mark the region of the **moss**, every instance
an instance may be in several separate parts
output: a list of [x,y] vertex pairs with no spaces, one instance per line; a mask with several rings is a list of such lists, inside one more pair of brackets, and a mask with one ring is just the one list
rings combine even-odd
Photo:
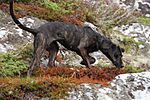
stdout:
[[124,68],[125,72],[128,73],[139,73],[144,71],[145,70],[138,67],[135,67],[130,65],[126,65]]
[[138,22],[144,25],[149,26],[150,26],[150,18],[144,17],[139,17],[138,20]]

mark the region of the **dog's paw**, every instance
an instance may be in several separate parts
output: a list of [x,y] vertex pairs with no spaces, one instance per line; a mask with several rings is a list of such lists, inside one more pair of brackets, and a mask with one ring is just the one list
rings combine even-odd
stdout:
[[[96,61],[95,58],[91,57],[89,59],[90,64],[96,63],[94,62]],[[83,62],[82,60],[80,64],[85,65],[87,65],[86,61],[84,59]]]
[[48,61],[48,67],[56,67],[56,66],[54,61],[50,61],[49,63]]

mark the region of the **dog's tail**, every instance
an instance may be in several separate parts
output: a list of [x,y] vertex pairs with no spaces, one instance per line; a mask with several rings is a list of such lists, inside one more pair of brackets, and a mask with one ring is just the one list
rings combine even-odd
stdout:
[[18,26],[19,27],[22,29],[31,33],[35,36],[38,32],[36,29],[32,29],[27,27],[20,23],[18,19],[16,17],[14,13],[13,7],[14,1],[15,0],[9,0],[10,8],[9,7],[10,13],[10,14],[13,20]]

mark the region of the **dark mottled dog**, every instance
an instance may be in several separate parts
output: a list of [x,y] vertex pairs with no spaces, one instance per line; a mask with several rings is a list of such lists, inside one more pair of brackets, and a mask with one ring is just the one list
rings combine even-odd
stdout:
[[79,55],[81,56],[83,60],[81,63],[82,64],[87,65],[85,66],[90,67],[90,63],[91,64],[95,62],[95,60],[93,57],[89,56],[89,53],[91,53],[95,51],[101,50],[103,54],[105,54],[112,62],[116,67],[123,67],[122,60],[122,49],[111,42],[110,40],[88,27],[84,27],[82,28],[75,26],[77,25],[62,23],[64,22],[50,22],[45,24],[41,26],[37,29],[34,29],[28,28],[22,25],[16,18],[13,11],[13,0],[10,0],[10,13],[14,21],[20,28],[29,32],[33,34],[34,36],[34,55],[33,60],[29,69],[29,73],[28,74],[30,75],[34,67],[35,66],[39,66],[41,57],[43,53],[45,50],[49,52],[49,61],[48,66],[54,66],[54,62],[56,57],[56,55],[59,49],[59,47],[57,43],[58,42],[68,49],[69,50],[74,51]]

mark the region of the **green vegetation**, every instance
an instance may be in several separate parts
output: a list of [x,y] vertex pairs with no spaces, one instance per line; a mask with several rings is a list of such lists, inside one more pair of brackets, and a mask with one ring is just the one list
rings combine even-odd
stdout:
[[144,25],[149,26],[150,26],[150,18],[143,17],[139,17],[138,20],[138,22]]
[[0,57],[1,61],[0,66],[0,76],[19,76],[23,73],[26,72],[27,68],[27,66],[24,61],[13,56],[11,55],[13,54],[1,54]]
[[126,65],[124,69],[126,73],[139,73],[144,71],[144,69],[137,67],[132,66],[130,65]]
[[68,91],[70,86],[67,84],[66,84],[69,79],[59,78],[55,79],[57,78],[40,77],[42,78],[10,78],[6,77],[8,78],[0,78],[0,84],[6,84],[2,86],[1,85],[0,92],[2,96],[3,94],[3,99],[8,99],[12,98],[16,100],[22,97],[24,97],[25,94],[27,94],[31,93],[33,96],[33,98],[40,97],[45,98],[43,97],[48,97],[54,100],[57,100],[61,98],[62,100],[66,95],[67,97],[67,91]]
[[129,37],[124,37],[122,43],[124,47],[126,50],[124,50],[128,53],[132,51],[131,50],[134,48],[136,48],[137,51],[139,49],[139,45],[143,45],[145,43],[138,41],[140,42],[135,41],[133,38]]
[[60,11],[61,9],[61,8],[58,3],[57,3],[50,1],[49,3],[49,0],[44,0],[44,6],[49,9],[51,9],[55,11]]
[[26,46],[10,53],[2,54],[0,54],[0,76],[20,76],[26,73],[28,64],[27,64],[30,59],[32,56],[32,52],[33,52],[31,44],[30,44]]
[[74,6],[73,1],[69,0],[60,2],[53,2],[48,0],[44,0],[43,3],[40,3],[46,8],[52,10],[52,13],[54,11],[58,13],[58,11],[61,15],[66,14],[70,14],[73,9],[72,8],[73,4]]
[[117,6],[111,5],[113,6],[108,6],[104,5],[105,0],[102,0],[99,6],[99,8],[94,9],[92,9],[96,7],[91,6],[93,7],[88,7],[88,12],[86,18],[86,20],[93,23],[98,26],[99,29],[102,30],[103,33],[108,36],[114,32],[113,28],[116,26],[119,26],[127,24],[136,20],[135,14],[136,16],[135,12],[130,12],[124,9]]

